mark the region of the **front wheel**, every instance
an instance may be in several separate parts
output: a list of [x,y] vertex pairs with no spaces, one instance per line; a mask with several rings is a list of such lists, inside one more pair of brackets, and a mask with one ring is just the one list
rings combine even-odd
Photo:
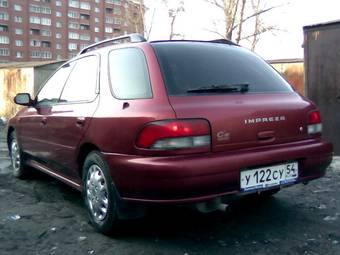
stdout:
[[106,234],[112,233],[118,221],[117,212],[117,206],[118,200],[108,166],[101,154],[97,151],[93,151],[86,157],[83,168],[83,195],[85,204],[87,208],[90,220],[95,229],[99,232]]
[[11,161],[11,163],[13,171],[13,175],[17,178],[24,179],[28,174],[28,170],[26,166],[25,165],[23,152],[21,150],[19,146],[16,138],[15,131],[14,131],[10,134],[9,141],[9,149]]

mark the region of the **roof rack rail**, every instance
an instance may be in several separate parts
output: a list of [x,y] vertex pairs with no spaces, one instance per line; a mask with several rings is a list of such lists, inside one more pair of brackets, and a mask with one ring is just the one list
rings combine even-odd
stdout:
[[129,40],[129,42],[133,43],[142,42],[146,42],[146,40],[142,35],[135,33],[134,34],[130,34],[112,38],[107,39],[90,45],[82,49],[78,54],[79,55],[83,54],[94,48],[96,48],[101,45],[103,45],[111,42],[116,43],[124,43],[124,41]]
[[237,45],[237,46],[239,45],[235,43],[230,40],[226,39],[214,39],[216,40],[211,40],[208,42],[218,43],[232,45]]

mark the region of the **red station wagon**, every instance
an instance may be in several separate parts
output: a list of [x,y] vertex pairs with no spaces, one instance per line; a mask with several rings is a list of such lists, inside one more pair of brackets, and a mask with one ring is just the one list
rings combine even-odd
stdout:
[[26,106],[8,123],[8,143],[15,177],[23,178],[28,175],[30,166],[48,174],[83,192],[84,200],[92,223],[99,232],[109,233],[119,220],[141,216],[148,205],[155,204],[196,205],[199,210],[208,212],[223,207],[223,198],[240,193],[266,195],[274,194],[283,187],[312,180],[323,176],[332,159],[332,145],[321,138],[322,127],[320,113],[312,102],[297,93],[270,65],[253,53],[227,40],[203,41],[161,41],[147,42],[139,35],[134,34],[98,42],[84,49],[77,56],[62,66],[50,77],[34,99],[22,92],[15,97],[15,103]]

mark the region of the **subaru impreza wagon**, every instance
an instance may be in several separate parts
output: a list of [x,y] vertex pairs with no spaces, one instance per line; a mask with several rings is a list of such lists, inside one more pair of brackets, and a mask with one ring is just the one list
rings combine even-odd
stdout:
[[91,222],[98,231],[105,233],[111,231],[119,220],[138,216],[144,212],[144,208],[153,204],[196,204],[203,211],[210,211],[220,207],[224,197],[236,194],[256,193],[262,195],[271,195],[286,186],[309,181],[323,176],[332,159],[332,144],[321,139],[322,125],[319,111],[313,103],[299,94],[269,65],[257,55],[227,40],[203,41],[161,41],[147,42],[139,35],[134,34],[98,42],[84,49],[75,57],[60,67],[47,81],[34,98],[24,92],[15,97],[15,103],[26,106],[8,122],[8,143],[14,175],[22,179],[29,174],[32,167],[50,175],[82,192]]

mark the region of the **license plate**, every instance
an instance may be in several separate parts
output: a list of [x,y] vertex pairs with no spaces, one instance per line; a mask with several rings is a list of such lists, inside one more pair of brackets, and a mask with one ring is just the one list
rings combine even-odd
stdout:
[[245,170],[246,171],[241,171],[240,180],[240,184],[241,190],[246,191],[264,189],[270,187],[288,184],[290,183],[294,183],[298,177],[298,163],[296,162],[289,163],[258,168]]

